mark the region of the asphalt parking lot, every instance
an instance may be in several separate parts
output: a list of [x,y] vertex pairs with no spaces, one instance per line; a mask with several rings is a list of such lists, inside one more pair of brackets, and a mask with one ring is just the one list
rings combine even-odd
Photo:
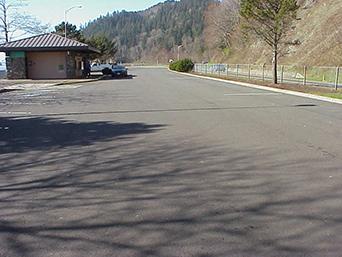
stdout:
[[131,79],[107,80],[74,86],[11,92],[0,95],[0,256],[9,257],[133,256],[260,257],[339,257],[342,251],[342,105],[265,91],[175,74],[163,69],[146,69],[131,69]]

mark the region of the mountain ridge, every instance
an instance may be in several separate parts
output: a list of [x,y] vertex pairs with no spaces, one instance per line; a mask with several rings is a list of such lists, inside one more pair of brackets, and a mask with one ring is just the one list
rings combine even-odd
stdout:
[[209,3],[216,0],[188,0],[176,1],[170,0],[155,5],[143,11],[131,12],[123,11],[105,15],[87,24],[83,30],[86,37],[106,34],[110,39],[116,39],[119,48],[118,57],[124,61],[132,61],[141,60],[166,62],[171,58],[176,58],[177,54],[177,46],[183,44],[182,55],[191,56],[203,51],[204,45],[202,38],[202,34],[204,26],[204,13]]
[[[105,35],[118,42],[118,59],[129,62],[141,61],[155,63],[166,63],[170,59],[176,59],[178,54],[178,44],[183,46],[180,50],[180,57],[188,57],[198,62],[204,61],[234,63],[271,63],[272,54],[269,48],[260,40],[251,35],[246,42],[242,34],[237,33],[232,40],[229,49],[212,48],[207,42],[215,40],[204,32],[209,28],[206,23],[207,8],[210,3],[220,4],[219,0],[184,0],[178,1],[170,0],[156,4],[145,10],[133,12],[113,12],[90,22],[84,29],[84,34],[88,37],[95,35]],[[298,13],[299,19],[294,22],[294,29],[290,32],[289,40],[297,40],[301,44],[290,47],[288,54],[280,58],[281,63],[288,64],[329,66],[334,65],[342,65],[342,1],[336,0],[297,0],[301,7]]]

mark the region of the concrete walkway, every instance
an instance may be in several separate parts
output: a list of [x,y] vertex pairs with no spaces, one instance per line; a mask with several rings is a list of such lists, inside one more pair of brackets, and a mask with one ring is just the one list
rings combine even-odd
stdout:
[[0,94],[2,92],[1,91],[16,90],[36,90],[48,88],[58,86],[65,85],[78,84],[92,82],[98,81],[101,78],[97,77],[96,78],[84,79],[80,79],[58,80],[14,80],[0,79]]

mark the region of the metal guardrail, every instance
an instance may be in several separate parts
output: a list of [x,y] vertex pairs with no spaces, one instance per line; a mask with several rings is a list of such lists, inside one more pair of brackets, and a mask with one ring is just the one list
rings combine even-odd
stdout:
[[[342,67],[330,67],[285,65],[278,65],[278,81],[281,83],[289,83],[307,85],[312,85],[335,88],[335,89],[342,88]],[[273,81],[273,69],[272,65],[263,65],[241,64],[195,64],[194,68],[194,72],[209,75],[213,75],[221,77],[227,77],[246,78],[252,80]]]

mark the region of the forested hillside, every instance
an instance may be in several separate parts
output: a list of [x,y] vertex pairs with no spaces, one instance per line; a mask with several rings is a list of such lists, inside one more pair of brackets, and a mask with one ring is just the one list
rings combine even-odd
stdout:
[[126,61],[134,61],[141,60],[155,62],[157,61],[165,63],[169,58],[177,58],[177,45],[184,45],[180,52],[184,56],[199,56],[204,50],[204,45],[202,36],[204,27],[204,14],[209,3],[215,0],[192,0],[172,1],[170,0],[152,7],[144,11],[136,12],[126,12],[126,11],[110,13],[95,20],[86,25],[84,29],[84,33],[86,37],[104,35],[117,41],[119,51],[117,57]]
[[[152,7],[146,10],[137,12],[114,12],[101,17],[87,24],[83,29],[86,37],[106,35],[110,40],[116,40],[118,48],[117,58],[127,62],[138,61],[156,63],[166,63],[170,58],[177,59],[177,45],[184,45],[180,50],[181,57],[189,57],[196,61],[226,62],[233,63],[272,63],[272,52],[264,42],[251,35],[246,36],[239,21],[239,5],[237,0],[182,0],[178,1],[170,0]],[[298,15],[288,36],[288,42],[295,42],[299,44],[289,46],[288,51],[280,57],[280,62],[288,64],[327,65],[342,65],[342,0],[298,0],[300,7]]]

